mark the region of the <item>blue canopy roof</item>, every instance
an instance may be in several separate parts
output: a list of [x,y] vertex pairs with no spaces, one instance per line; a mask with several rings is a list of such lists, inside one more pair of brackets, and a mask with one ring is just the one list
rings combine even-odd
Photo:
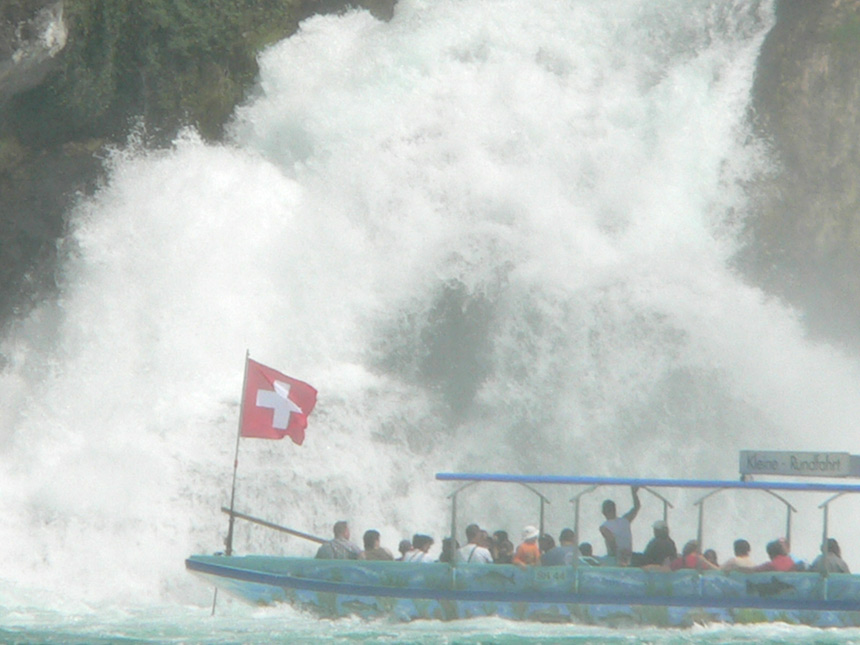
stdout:
[[623,485],[647,487],[714,489],[780,490],[831,493],[860,493],[860,484],[805,482],[777,482],[755,481],[640,478],[548,475],[525,475],[482,473],[436,473],[436,479],[441,481],[484,482],[534,484],[599,485]]

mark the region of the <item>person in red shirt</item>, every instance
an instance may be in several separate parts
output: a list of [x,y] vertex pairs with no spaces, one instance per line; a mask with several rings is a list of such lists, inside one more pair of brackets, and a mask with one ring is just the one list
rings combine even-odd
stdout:
[[670,563],[670,569],[674,571],[682,569],[691,569],[704,570],[719,569],[715,565],[705,558],[702,554],[698,541],[694,540],[690,540],[685,544],[680,557]]
[[785,552],[783,546],[778,539],[767,544],[766,549],[767,553],[770,558],[769,562],[757,566],[753,571],[768,571],[787,572],[795,570],[795,565],[793,561]]

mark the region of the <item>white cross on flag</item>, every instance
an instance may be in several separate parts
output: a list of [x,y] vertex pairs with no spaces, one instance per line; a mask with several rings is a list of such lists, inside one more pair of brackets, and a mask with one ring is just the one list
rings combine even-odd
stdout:
[[281,439],[288,435],[298,445],[303,442],[307,425],[307,418],[316,404],[317,390],[308,384],[290,377],[254,361],[248,358],[245,388],[243,395],[243,415],[241,427],[241,436],[270,439]]

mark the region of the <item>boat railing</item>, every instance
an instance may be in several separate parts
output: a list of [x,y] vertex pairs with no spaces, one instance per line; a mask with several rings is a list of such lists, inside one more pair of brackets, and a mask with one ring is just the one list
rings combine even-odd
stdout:
[[[451,537],[457,536],[457,500],[460,493],[478,483],[478,481],[471,481],[457,488],[446,497],[451,500]],[[545,531],[545,506],[552,502],[538,490],[526,482],[510,482],[520,485],[534,494],[540,499],[539,514],[539,529],[541,536]]]
[[[574,506],[574,530],[579,540],[579,525],[581,498],[603,486],[634,486],[647,491],[661,500],[663,507],[663,519],[667,520],[668,508],[675,508],[668,499],[654,489],[670,488],[685,489],[704,489],[709,491],[694,502],[698,509],[698,522],[697,537],[699,544],[703,544],[704,530],[704,508],[706,500],[726,490],[761,491],[779,500],[786,508],[785,538],[790,541],[792,529],[792,514],[798,511],[780,492],[831,493],[830,497],[819,505],[823,513],[822,546],[827,543],[829,528],[829,510],[831,503],[849,493],[860,493],[860,484],[844,483],[753,481],[744,477],[740,481],[716,480],[593,477],[589,476],[538,475],[538,476],[489,473],[436,473],[436,480],[467,482],[448,497],[453,499],[454,508],[452,512],[452,536],[456,535],[456,494],[477,482],[514,483],[523,485],[540,484],[565,485],[582,485],[587,486],[569,500]],[[544,525],[543,506],[548,501],[539,491],[529,488],[541,497],[541,533]]]

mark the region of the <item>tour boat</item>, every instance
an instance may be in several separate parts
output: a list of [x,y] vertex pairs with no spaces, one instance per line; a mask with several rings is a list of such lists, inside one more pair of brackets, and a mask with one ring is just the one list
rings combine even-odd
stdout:
[[[186,560],[186,568],[234,596],[255,604],[287,603],[312,610],[324,617],[355,615],[366,617],[390,616],[400,620],[433,619],[449,620],[491,615],[516,620],[567,622],[586,624],[680,626],[710,622],[743,623],[780,621],[821,627],[860,626],[860,575],[844,574],[703,571],[684,569],[672,572],[631,567],[577,565],[522,568],[504,564],[408,563],[393,561],[328,560],[260,555],[194,555]],[[479,482],[515,483],[525,486],[540,496],[542,525],[545,497],[533,487],[542,484],[586,487],[572,498],[575,510],[574,523],[578,535],[580,497],[602,486],[638,486],[662,500],[664,520],[671,504],[658,490],[666,488],[699,489],[706,491],[698,504],[700,545],[705,500],[724,490],[762,490],[783,502],[787,508],[786,535],[790,536],[793,507],[782,495],[814,492],[831,494],[822,505],[824,516],[823,536],[827,539],[827,514],[830,503],[845,494],[860,492],[858,484],[510,475],[438,473],[437,480],[461,482],[452,495],[451,535],[456,535],[457,494]],[[275,528],[279,526],[234,512],[236,516]]]

